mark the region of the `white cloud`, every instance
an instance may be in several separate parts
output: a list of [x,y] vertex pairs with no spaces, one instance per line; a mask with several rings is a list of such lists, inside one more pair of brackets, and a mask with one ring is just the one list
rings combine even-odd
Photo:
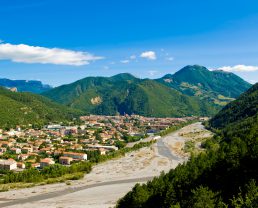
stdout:
[[141,53],[140,57],[143,58],[145,58],[151,60],[156,60],[157,59],[156,55],[154,51],[148,51]]
[[2,43],[0,46],[0,59],[5,60],[10,60],[14,62],[27,63],[53,64],[62,65],[70,65],[77,66],[86,65],[95,60],[103,59],[103,57],[95,56],[89,53],[81,51],[76,51],[57,48],[48,48],[36,46],[31,46],[23,44],[14,45],[7,43]]
[[148,74],[151,76],[153,76],[158,73],[158,72],[159,71],[152,70],[148,71]]
[[238,72],[243,71],[245,72],[258,71],[258,66],[254,66],[240,65],[237,65],[233,66],[224,66],[217,69],[230,72]]
[[107,70],[111,67],[107,66],[102,67],[106,70]]
[[174,57],[167,57],[166,60],[171,61],[175,60],[174,59]]
[[130,59],[134,60],[132,59],[136,59],[136,55],[132,55],[131,54]]
[[129,60],[121,60],[120,62],[124,64],[126,64],[130,62]]
[[252,80],[247,80],[252,84],[254,84],[258,82],[257,80],[250,79]]

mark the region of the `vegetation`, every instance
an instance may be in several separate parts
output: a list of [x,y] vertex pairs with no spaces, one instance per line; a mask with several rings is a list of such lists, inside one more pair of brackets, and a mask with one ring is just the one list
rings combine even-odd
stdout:
[[139,79],[129,74],[119,74],[110,78],[102,77],[88,77],[68,85],[64,85],[43,93],[43,95],[48,97],[59,103],[78,109],[82,110],[86,113],[108,115],[125,114],[137,114],[147,116],[164,117],[169,116],[174,117],[178,117],[196,115],[213,115],[220,107],[210,102],[201,100],[197,97],[192,97],[184,95],[179,92],[153,80],[145,79]]
[[173,126],[171,126],[167,129],[162,131],[159,133],[157,133],[161,136],[164,136],[173,132],[177,130],[182,128],[183,127],[191,124],[197,122],[197,120],[195,119],[193,120],[189,120],[191,121],[181,123]]
[[232,73],[216,70],[218,71],[211,71],[202,66],[194,65],[192,66],[187,66],[172,75],[168,74],[161,78],[156,80],[157,81],[181,92],[187,95],[198,97],[205,100],[210,101],[223,106],[232,100],[232,98],[236,98],[242,93],[252,86],[251,85],[236,75]]
[[17,125],[25,125],[32,124],[36,127],[44,124],[50,122],[56,122],[72,120],[73,117],[78,116],[81,112],[53,102],[46,98],[42,96],[29,93],[12,92],[6,89],[0,87],[0,113],[1,117],[0,122],[0,128],[9,128],[14,127]]
[[13,188],[22,188],[29,187],[33,186],[37,184],[47,184],[60,182],[64,182],[68,180],[78,180],[84,177],[84,175],[90,172],[92,168],[92,165],[112,159],[124,156],[128,152],[139,150],[138,149],[152,145],[155,141],[149,142],[143,142],[136,144],[132,147],[126,147],[121,149],[117,151],[113,151],[106,155],[102,155],[97,151],[89,151],[89,161],[74,163],[70,166],[65,166],[58,164],[53,165],[45,167],[41,170],[34,168],[27,169],[21,172],[16,172],[4,170],[1,170],[0,175],[0,191],[7,191]]
[[[258,107],[257,109],[258,92],[257,85],[255,85],[238,99],[227,106],[216,116],[209,122],[210,128],[214,129],[217,133],[213,138],[203,143],[203,147],[207,147],[207,151],[201,153],[196,156],[193,155],[187,163],[180,165],[176,168],[168,173],[156,178],[146,184],[140,185],[138,184],[118,202],[117,207],[137,208],[152,207],[183,207],[251,207],[258,207],[258,187],[257,183],[258,177],[258,169],[257,165],[258,159]],[[238,105],[242,105],[236,111]]]

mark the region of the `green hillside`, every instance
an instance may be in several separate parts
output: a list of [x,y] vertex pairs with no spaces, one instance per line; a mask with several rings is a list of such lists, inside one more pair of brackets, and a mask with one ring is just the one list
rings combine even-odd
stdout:
[[202,99],[208,100],[222,106],[226,105],[229,102],[236,98],[242,93],[252,86],[251,85],[236,75],[232,73],[216,70],[218,71],[211,71],[206,68],[202,66],[196,65],[190,66],[190,65],[183,68],[174,74],[168,74],[161,78],[156,80],[157,81],[181,92],[187,95],[200,97]]
[[242,122],[248,119],[248,120],[253,119],[257,116],[258,102],[258,84],[256,84],[251,88],[247,91],[247,92],[243,94],[236,100],[232,102],[223,108],[215,117],[211,119],[210,123],[212,127],[219,128],[223,128],[228,126],[232,126],[232,127],[236,126],[239,122]]
[[129,74],[119,74],[112,77],[89,77],[78,81],[68,85],[64,85],[53,89],[43,94],[53,100],[71,107],[82,110],[87,113],[95,114],[114,115],[118,113],[123,114],[125,113],[130,114],[138,114],[146,116],[155,116],[159,117],[172,116],[208,115],[214,114],[219,108],[218,106],[206,101],[202,101],[198,98],[188,96],[155,81],[147,79],[139,79]]
[[48,122],[63,121],[71,120],[74,116],[79,115],[80,112],[61,105],[53,102],[46,98],[42,96],[29,93],[25,93],[13,92],[0,87],[0,113],[1,117],[0,122],[0,128],[10,127],[14,127],[17,125],[37,124],[41,125]]
[[192,156],[188,162],[172,170],[168,174],[164,174],[143,185],[138,184],[120,200],[117,205],[118,208],[126,207],[127,208],[150,208],[154,207],[167,208],[199,208],[206,207],[210,208],[221,207],[251,208],[258,207],[258,131],[258,110],[257,105],[258,85],[256,85],[242,95],[235,101],[229,104],[210,121],[210,127],[216,129],[217,134],[213,139],[209,140],[202,144],[206,148],[206,152],[201,153],[197,156]]

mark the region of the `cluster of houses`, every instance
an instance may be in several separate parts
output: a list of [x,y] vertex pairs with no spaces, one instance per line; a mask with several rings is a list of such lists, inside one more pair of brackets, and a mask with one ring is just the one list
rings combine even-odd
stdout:
[[116,145],[116,141],[124,141],[124,135],[137,136],[144,136],[147,134],[152,134],[165,129],[172,125],[192,119],[192,117],[186,118],[149,118],[137,115],[111,116],[105,116],[91,115],[81,117],[82,125],[69,125],[65,126],[61,124],[53,124],[45,126],[41,129],[26,128],[17,126],[16,129],[4,130],[0,129],[0,169],[11,170],[15,170],[19,171],[28,167],[42,168],[57,163],[64,165],[69,165],[74,162],[87,160],[87,151],[97,151],[102,155],[108,154],[109,151],[115,151],[119,149]]

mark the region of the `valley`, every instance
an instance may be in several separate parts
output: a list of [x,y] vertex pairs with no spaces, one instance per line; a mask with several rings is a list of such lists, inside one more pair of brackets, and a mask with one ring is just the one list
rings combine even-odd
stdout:
[[180,135],[185,135],[194,134],[197,130],[199,137],[205,137],[212,134],[204,129],[200,123],[194,123],[168,135],[160,138],[157,142],[150,147],[146,147],[131,153],[126,154],[126,156],[118,159],[114,159],[94,166],[92,172],[84,176],[84,179],[77,181],[71,181],[71,186],[64,183],[40,186],[18,190],[13,190],[1,193],[1,207],[14,207],[18,205],[21,207],[32,207],[36,206],[43,207],[101,207],[111,207],[115,205],[117,200],[133,187],[137,182],[141,183],[149,180],[155,176],[159,175],[161,171],[168,172],[171,168],[175,168],[178,164],[185,162],[189,156],[180,154],[181,148],[178,149],[178,142],[182,145],[189,139],[189,136],[185,137]]

